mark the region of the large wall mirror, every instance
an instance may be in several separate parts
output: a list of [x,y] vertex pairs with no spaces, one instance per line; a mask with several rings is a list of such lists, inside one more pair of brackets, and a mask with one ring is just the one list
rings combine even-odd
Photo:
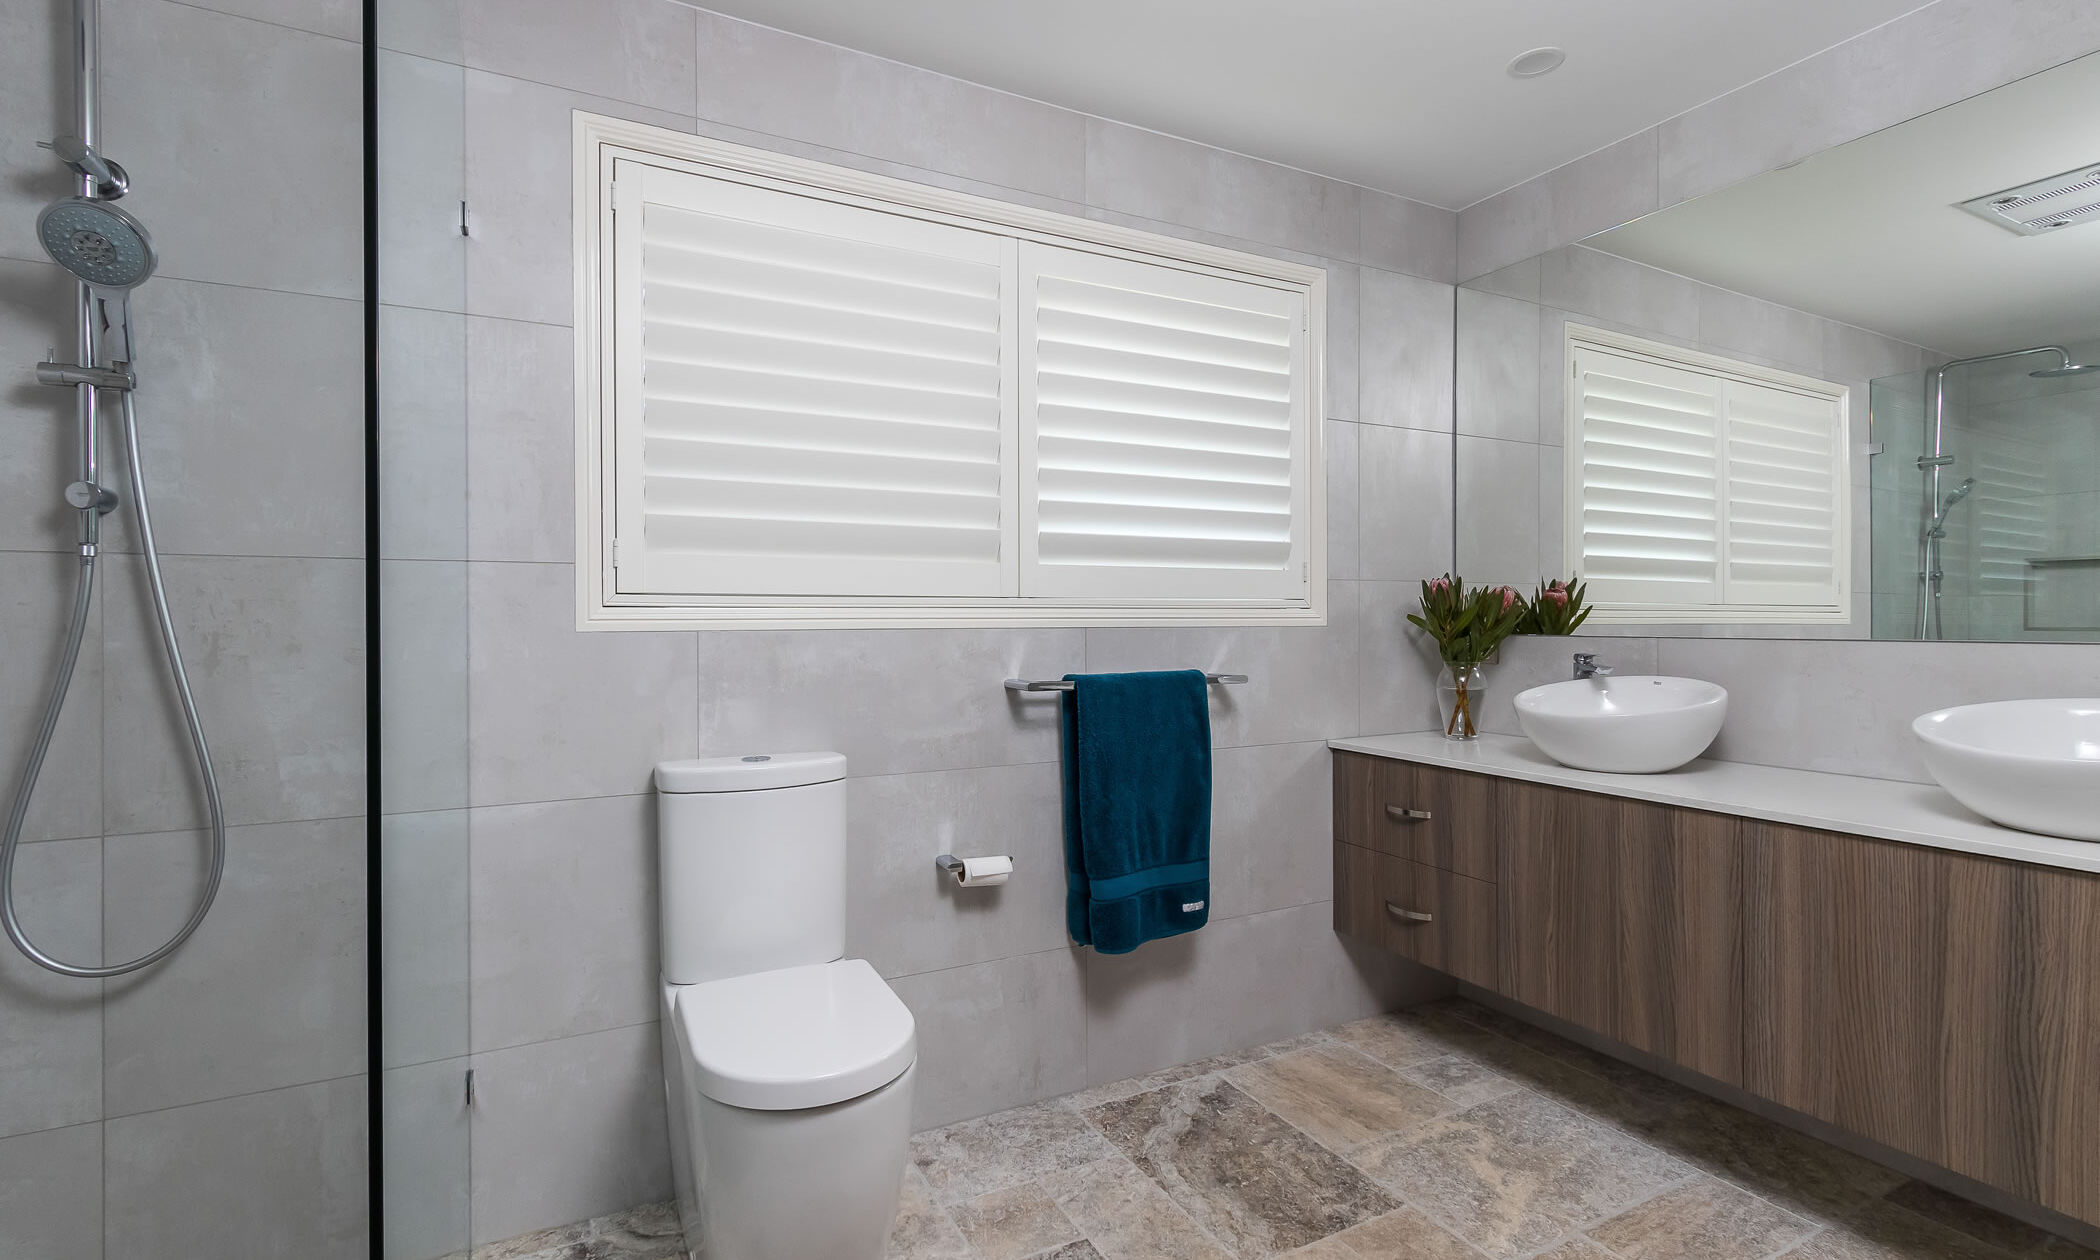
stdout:
[[2100,53],[2000,88],[1467,282],[1457,296],[1457,563],[1467,579],[1521,584],[1580,571],[1600,609],[1583,633],[2100,642]]

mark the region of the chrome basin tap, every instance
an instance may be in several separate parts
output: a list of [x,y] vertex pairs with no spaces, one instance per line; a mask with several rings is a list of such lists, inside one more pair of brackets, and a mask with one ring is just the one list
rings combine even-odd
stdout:
[[1577,680],[1609,677],[1614,672],[1611,666],[1598,664],[1594,653],[1575,653],[1573,657],[1573,678]]

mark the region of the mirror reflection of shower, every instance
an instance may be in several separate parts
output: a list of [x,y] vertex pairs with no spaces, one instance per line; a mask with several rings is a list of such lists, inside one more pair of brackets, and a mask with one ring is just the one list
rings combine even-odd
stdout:
[[2078,363],[2064,346],[2045,345],[1951,360],[1926,373],[1926,392],[1929,400],[1928,447],[1915,461],[1924,478],[1923,519],[1919,535],[1915,637],[1922,640],[1944,638],[1942,607],[1945,585],[1945,544],[1948,522],[1955,508],[1977,488],[1977,478],[1968,476],[1950,491],[1943,490],[1943,477],[1956,460],[1947,447],[1946,378],[1950,370],[2035,355],[2052,355],[2056,361],[2053,365],[2029,371],[2030,378],[2054,379],[2100,372],[2100,363]]
[[[112,203],[131,190],[126,172],[100,152],[97,95],[99,36],[96,0],[75,0],[75,134],[41,143],[78,178],[78,192],[47,207],[37,219],[37,234],[48,255],[77,279],[75,362],[46,361],[35,366],[38,382],[75,391],[79,477],[63,489],[64,502],[78,514],[78,564],[63,650],[0,833],[0,929],[27,958],[51,972],[82,979],[115,977],[144,969],[168,957],[192,936],[207,915],[222,880],[227,845],[223,803],[169,609],[141,465],[136,408],[135,339],[129,312],[130,292],[152,277],[158,257],[144,223]],[[173,937],[141,956],[109,965],[73,964],[51,955],[27,937],[15,903],[13,874],[27,815],[68,697],[92,610],[102,517],[124,506],[125,496],[102,480],[97,442],[99,408],[106,393],[117,403],[132,509],[160,644],[180,706],[209,815],[209,869],[204,890]]]

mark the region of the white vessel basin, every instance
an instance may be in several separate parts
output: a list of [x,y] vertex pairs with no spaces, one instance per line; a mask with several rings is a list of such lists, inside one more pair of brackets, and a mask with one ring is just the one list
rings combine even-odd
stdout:
[[1911,723],[1928,769],[1946,791],[1974,811],[2000,824],[2027,831],[2082,840],[2100,840],[2100,698],[2003,701],[1955,707],[1924,714]]
[[1699,756],[1717,736],[1727,712],[1727,691],[1714,682],[1667,676],[1611,676],[1561,682],[1527,689],[1513,700],[1523,731],[1548,757],[1574,768],[1617,773],[1657,773],[1674,769]]

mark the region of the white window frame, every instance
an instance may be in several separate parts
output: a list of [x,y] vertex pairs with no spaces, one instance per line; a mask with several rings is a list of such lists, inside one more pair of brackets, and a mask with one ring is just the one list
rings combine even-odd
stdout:
[[[1326,625],[1325,381],[1326,272],[1322,269],[933,187],[577,110],[573,130],[576,364],[577,590],[579,628],[657,630],[945,627],[1224,626]],[[612,234],[614,162],[623,160],[839,201],[1096,254],[1276,287],[1304,296],[1302,466],[1305,599],[1088,598],[888,599],[831,596],[785,597],[622,595],[613,586],[613,561],[615,340],[619,307],[613,296]]]
[[[1577,350],[1585,348],[1652,362],[1665,367],[1831,400],[1836,410],[1836,504],[1833,561],[1836,572],[1836,593],[1833,605],[1795,605],[1727,601],[1694,604],[1595,600],[1590,623],[1601,625],[1679,624],[1844,625],[1853,622],[1853,516],[1851,388],[1841,384],[1571,321],[1563,326],[1563,571],[1581,574],[1585,563],[1583,534],[1584,488],[1582,397],[1575,384]],[[1721,546],[1724,557],[1726,545],[1724,519]],[[1725,430],[1720,436],[1725,451]]]

